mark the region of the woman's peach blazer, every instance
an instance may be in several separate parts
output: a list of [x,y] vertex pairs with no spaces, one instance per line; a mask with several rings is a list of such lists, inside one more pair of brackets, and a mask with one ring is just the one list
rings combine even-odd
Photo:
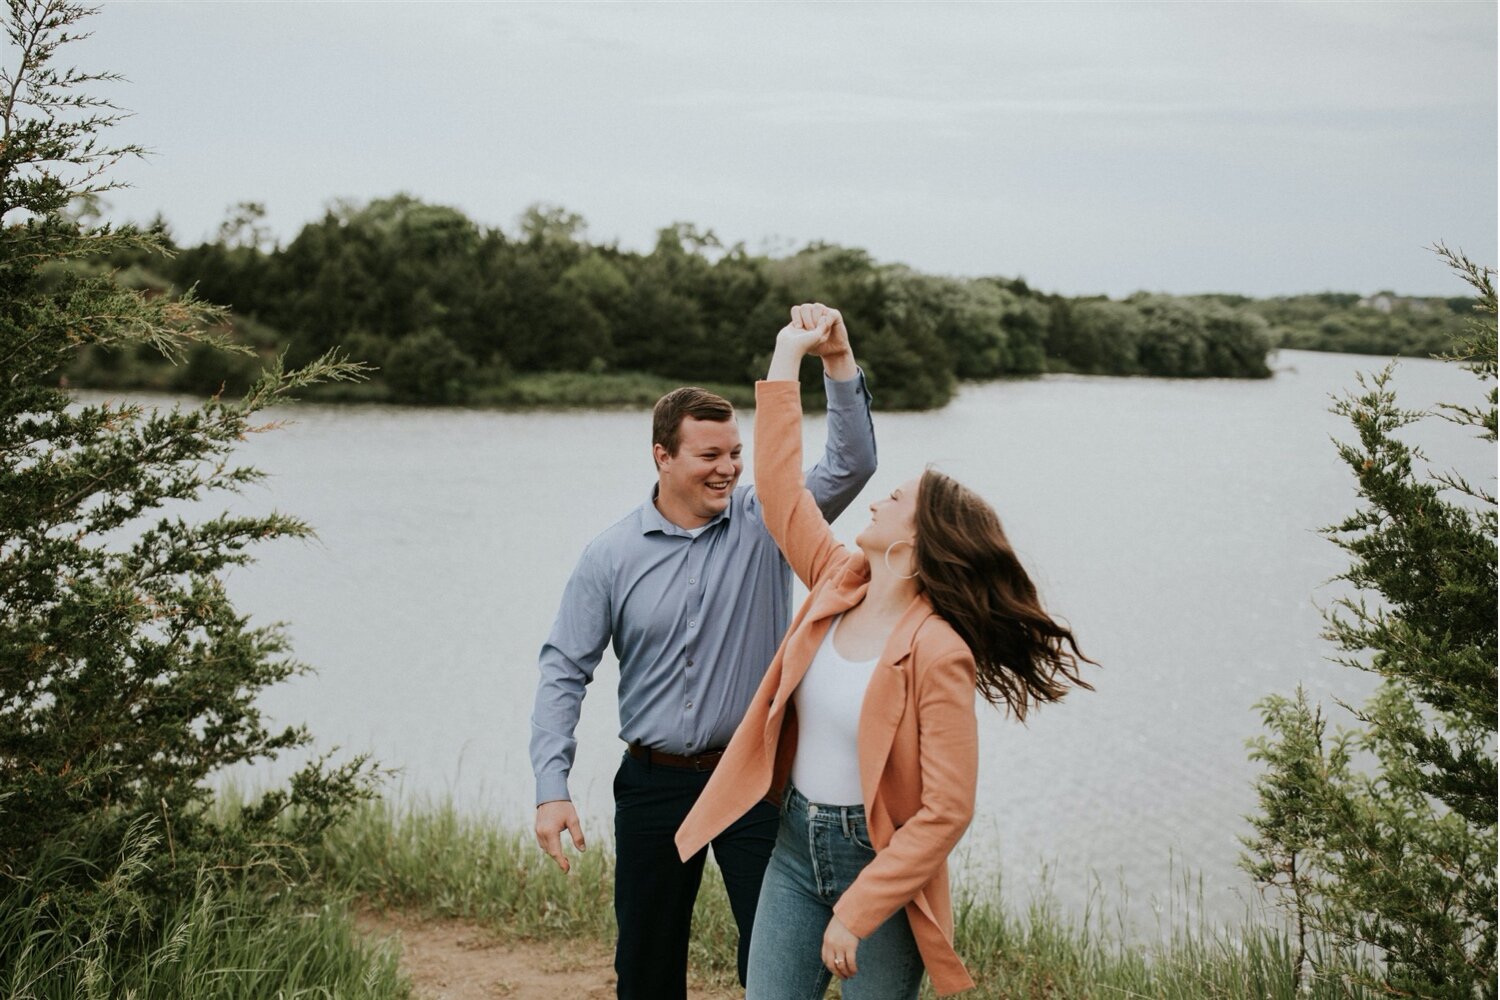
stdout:
[[[866,937],[903,906],[929,976],[940,996],[974,986],[952,945],[952,916],[946,861],[972,818],[977,770],[974,660],[970,649],[921,595],[906,609],[886,644],[864,696],[857,738],[863,802],[875,857],[834,906],[834,912],[857,937]],[[838,544],[802,480],[800,386],[792,381],[758,382],[755,427],[755,479],[768,528],[810,593],[797,614],[756,695],[704,791],[675,836],[681,858],[691,857],[764,797],[779,801],[789,776],[798,738],[792,696],[835,616],[860,603],[870,580],[866,556]]]

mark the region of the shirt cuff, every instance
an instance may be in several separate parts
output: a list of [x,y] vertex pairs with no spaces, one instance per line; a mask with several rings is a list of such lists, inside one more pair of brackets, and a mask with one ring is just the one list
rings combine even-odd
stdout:
[[862,399],[868,406],[868,401],[872,398],[868,390],[863,369],[859,368],[856,376],[847,380],[835,380],[825,372],[824,377],[825,392],[829,406],[853,407],[859,404]]
[[538,806],[548,801],[565,800],[570,800],[567,784],[567,776],[562,774],[537,775],[536,782],[536,802]]

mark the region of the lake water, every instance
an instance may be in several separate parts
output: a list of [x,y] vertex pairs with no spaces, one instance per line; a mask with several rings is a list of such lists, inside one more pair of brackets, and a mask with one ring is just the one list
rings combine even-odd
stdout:
[[[1318,530],[1352,511],[1356,494],[1330,438],[1352,438],[1350,425],[1327,411],[1330,399],[1384,359],[1282,351],[1270,381],[1194,381],[1061,376],[969,386],[942,412],[874,415],[882,465],[863,496],[834,527],[847,543],[866,521],[866,504],[932,462],[991,499],[1052,610],[1070,620],[1086,652],[1104,666],[1087,674],[1097,687],[1040,711],[1024,726],[981,707],[981,775],[976,817],[957,861],[964,879],[1002,877],[1013,902],[1036,888],[1044,870],[1064,907],[1080,909],[1097,879],[1108,902],[1149,923],[1190,872],[1212,919],[1236,919],[1255,893],[1235,863],[1254,797],[1245,741],[1260,732],[1255,701],[1302,684],[1323,701],[1361,699],[1372,687],[1366,675],[1327,663],[1319,610],[1341,592],[1330,581],[1348,561]],[[401,771],[399,794],[455,802],[529,828],[533,786],[527,751],[536,657],[575,557],[588,540],[649,493],[649,415],[640,411],[548,413],[299,405],[271,414],[294,423],[246,442],[239,456],[272,474],[266,485],[213,505],[245,511],[284,510],[312,522],[320,540],[270,544],[230,581],[240,607],[260,621],[288,621],[296,655],[318,671],[266,693],[262,703],[276,722],[307,722],[321,745],[368,752]],[[596,845],[609,828],[612,774],[619,758],[613,657],[607,657],[585,703],[571,788]],[[1480,382],[1455,366],[1426,360],[1401,362],[1396,385],[1406,407],[1480,399]],[[1492,484],[1494,447],[1434,419],[1414,431],[1434,461]],[[808,454],[822,448],[822,418],[808,418]],[[285,763],[258,771],[251,783],[287,771]]]

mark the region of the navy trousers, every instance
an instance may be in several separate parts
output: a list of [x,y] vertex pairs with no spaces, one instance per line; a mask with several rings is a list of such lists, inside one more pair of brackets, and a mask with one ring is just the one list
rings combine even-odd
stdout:
[[[619,1000],[685,1000],[688,951],[692,913],[709,847],[685,862],[679,861],[673,837],[707,783],[709,773],[649,764],[625,754],[614,781],[616,870],[615,909],[619,931],[615,962]],[[774,806],[762,801],[711,842],[739,932],[738,969],[741,985],[745,983],[751,934],[764,874],[777,838],[780,816]]]

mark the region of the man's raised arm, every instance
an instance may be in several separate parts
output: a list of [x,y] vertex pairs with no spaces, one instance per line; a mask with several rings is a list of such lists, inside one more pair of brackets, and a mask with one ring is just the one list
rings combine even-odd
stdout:
[[[827,432],[823,456],[805,473],[805,482],[827,521],[833,522],[857,496],[877,469],[876,443],[870,409],[870,397],[863,374],[856,364],[843,318],[838,311],[814,304],[811,314],[802,318],[807,328],[812,330],[825,315],[832,319],[827,340],[817,352],[823,359],[825,392],[827,396]],[[799,319],[794,309],[793,320]]]

